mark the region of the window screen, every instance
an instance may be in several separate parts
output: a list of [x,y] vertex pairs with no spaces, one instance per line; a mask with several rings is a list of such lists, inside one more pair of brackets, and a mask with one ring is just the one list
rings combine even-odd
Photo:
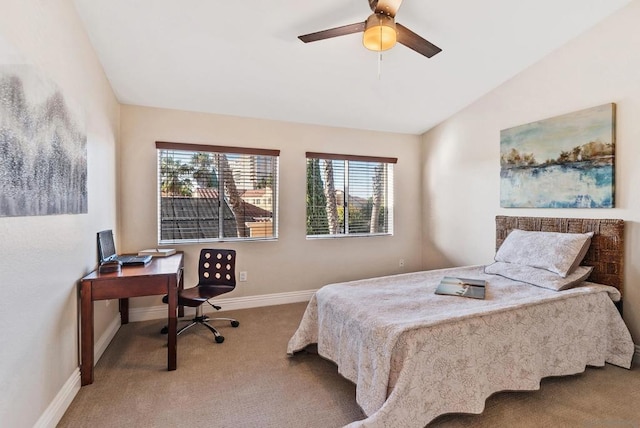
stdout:
[[384,158],[316,153],[307,152],[307,237],[393,234],[393,165],[397,162],[397,158]]
[[277,211],[278,167],[279,151],[272,150],[157,142],[158,163],[159,227],[159,242],[165,244],[171,243],[231,240],[247,240],[272,239],[277,237]]

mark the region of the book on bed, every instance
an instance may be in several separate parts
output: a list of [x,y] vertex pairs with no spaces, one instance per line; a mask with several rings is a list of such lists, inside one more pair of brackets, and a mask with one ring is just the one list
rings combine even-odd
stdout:
[[444,276],[437,287],[435,293],[443,295],[454,295],[479,299],[485,299],[485,293],[486,281],[481,279],[465,278],[458,277]]

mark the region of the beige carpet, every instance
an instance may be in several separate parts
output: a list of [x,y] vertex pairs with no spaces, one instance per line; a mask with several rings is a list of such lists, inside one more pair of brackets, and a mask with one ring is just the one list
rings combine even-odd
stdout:
[[[290,358],[285,355],[287,343],[299,323],[306,304],[293,304],[220,313],[238,318],[241,327],[233,328],[226,323],[218,323],[226,342],[217,345],[208,329],[196,326],[178,338],[178,371],[167,372],[165,338],[158,333],[164,323],[160,321],[133,323],[122,327],[96,366],[94,384],[81,388],[58,427],[205,427],[316,428],[339,427],[365,417],[355,402],[355,385],[338,375],[335,365],[315,355],[302,353]],[[489,398],[483,415],[444,415],[432,423],[433,427],[640,427],[640,366],[630,371],[609,365],[604,368],[591,368],[581,375],[544,380],[540,391],[499,393]]]

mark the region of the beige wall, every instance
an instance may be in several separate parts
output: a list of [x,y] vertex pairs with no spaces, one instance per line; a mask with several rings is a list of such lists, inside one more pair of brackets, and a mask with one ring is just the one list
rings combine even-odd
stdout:
[[[626,220],[625,318],[636,343],[640,343],[640,225],[640,197],[638,193],[640,149],[640,78],[640,31],[636,28],[640,18],[640,0],[634,2],[476,102],[423,136],[422,179],[424,188],[423,211],[424,218],[423,255],[425,268],[491,262],[494,252],[494,216],[501,215],[619,218]],[[514,126],[610,102],[617,104],[616,209],[500,209],[499,156],[500,130]]]
[[[249,281],[240,283],[230,297],[252,296],[315,289],[332,282],[417,270],[421,268],[419,162],[420,138],[415,136],[343,129],[133,106],[121,106],[121,149],[120,160],[123,181],[137,183],[133,188],[121,188],[119,204],[123,249],[132,251],[156,245],[157,231],[157,167],[155,141],[182,142],[276,149],[280,149],[279,240],[272,242],[250,242],[209,244],[219,248],[229,247],[238,250],[238,270],[247,271]],[[381,237],[306,240],[306,151],[397,157],[399,161],[395,167],[395,236]],[[197,274],[196,266],[199,250],[207,245],[176,246],[186,252],[186,286],[195,285]],[[160,305],[159,298],[132,299],[131,307]],[[401,257],[407,261],[404,269],[398,268]]]
[[[55,82],[67,98],[84,110],[88,137],[88,214],[29,217],[0,218],[0,282],[3,288],[0,303],[0,324],[3,328],[0,338],[0,425],[7,427],[31,427],[35,424],[79,366],[78,343],[77,280],[96,266],[96,232],[101,228],[115,226],[115,143],[118,133],[119,107],[75,11],[72,1],[11,0],[2,2],[0,17],[0,52],[14,51],[13,58],[37,66],[42,74]],[[107,308],[102,302],[96,312],[96,338],[100,336],[115,316],[116,303]]]

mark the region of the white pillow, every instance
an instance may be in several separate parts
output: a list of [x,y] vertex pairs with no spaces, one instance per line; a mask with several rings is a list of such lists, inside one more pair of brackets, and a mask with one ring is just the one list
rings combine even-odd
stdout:
[[565,277],[579,266],[590,245],[593,232],[583,233],[567,233],[528,231],[513,229],[496,252],[495,261],[519,264],[548,270],[561,276]]
[[558,275],[545,269],[541,269],[523,265],[501,262],[497,262],[485,267],[485,273],[498,275],[506,278],[557,291],[565,290],[573,287],[586,280],[593,270],[593,266],[580,266],[565,278]]

